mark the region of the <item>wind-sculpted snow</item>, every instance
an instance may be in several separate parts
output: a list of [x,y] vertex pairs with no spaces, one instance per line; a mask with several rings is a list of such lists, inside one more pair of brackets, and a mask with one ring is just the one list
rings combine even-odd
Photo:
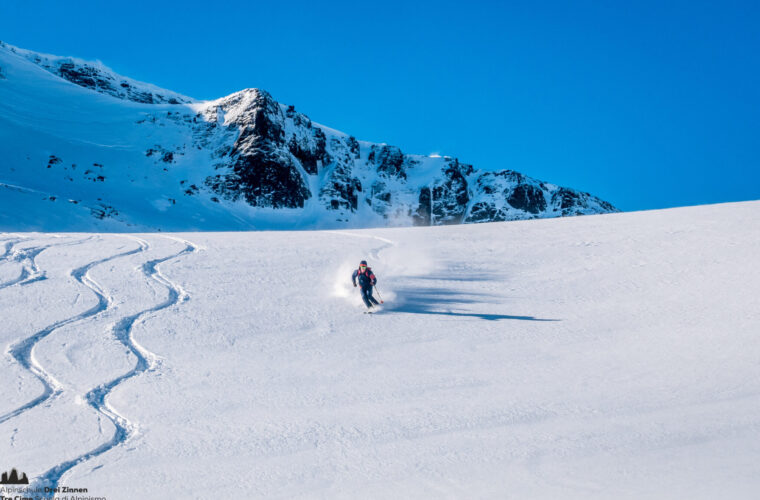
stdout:
[[0,63],[4,78],[0,80],[0,181],[0,227],[9,230],[80,230],[92,231],[290,229],[315,229],[454,224],[595,214],[617,211],[613,205],[586,193],[540,181],[510,170],[486,171],[452,157],[409,154],[396,146],[367,142],[315,122],[292,106],[279,103],[264,89],[246,89],[216,100],[198,101],[119,76],[101,64],[25,51],[0,42]]

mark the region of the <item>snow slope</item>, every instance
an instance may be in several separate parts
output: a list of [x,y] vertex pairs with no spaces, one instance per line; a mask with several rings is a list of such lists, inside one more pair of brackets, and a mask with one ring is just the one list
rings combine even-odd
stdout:
[[[760,307],[760,201],[591,217],[421,228],[344,231],[173,234],[0,234],[0,342],[3,346],[0,392],[0,457],[39,484],[66,484],[112,500],[138,498],[755,498],[760,490]],[[364,315],[356,291],[348,284],[350,271],[364,257],[376,271],[385,308],[374,315]]]

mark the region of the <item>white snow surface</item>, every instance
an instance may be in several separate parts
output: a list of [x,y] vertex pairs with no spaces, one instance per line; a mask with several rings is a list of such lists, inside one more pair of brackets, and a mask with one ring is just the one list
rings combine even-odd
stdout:
[[[0,233],[0,342],[3,346],[0,392],[0,455],[33,481],[88,488],[88,495],[117,499],[210,498],[756,498],[760,487],[760,201],[646,212],[476,225],[351,231],[112,234]],[[349,279],[353,267],[364,257],[376,273],[384,308],[367,316]]]

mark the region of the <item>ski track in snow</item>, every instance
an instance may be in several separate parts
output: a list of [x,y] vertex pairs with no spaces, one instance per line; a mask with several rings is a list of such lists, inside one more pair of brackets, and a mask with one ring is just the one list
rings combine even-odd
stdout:
[[14,251],[14,247],[19,243],[26,240],[19,238],[13,239],[5,243],[5,251],[3,256],[3,260],[20,262],[22,266],[21,272],[18,277],[4,283],[0,283],[0,289],[7,288],[18,284],[22,285],[31,281],[28,280],[35,280],[44,279],[36,265],[35,258],[47,247],[39,247]]
[[[4,243],[5,252],[2,257],[3,261],[14,261],[22,263],[22,270],[18,277],[4,283],[0,283],[0,290],[16,285],[22,286],[47,279],[45,272],[39,268],[35,260],[43,251],[56,246],[66,246],[75,245],[90,239],[80,240],[69,242],[56,243],[34,247],[14,250],[15,245],[29,240],[22,238],[16,238]],[[52,238],[61,238],[58,236],[52,236]]]
[[[108,403],[107,397],[118,385],[146,371],[157,369],[159,358],[132,338],[131,333],[133,326],[148,315],[189,299],[187,292],[163,275],[159,268],[160,264],[188,253],[199,251],[199,247],[188,241],[178,238],[167,236],[163,238],[183,243],[186,247],[171,256],[145,261],[139,269],[144,276],[166,287],[170,294],[165,301],[120,319],[112,327],[113,336],[137,358],[137,363],[130,371],[88,392],[83,397],[93,409],[107,418],[114,424],[116,431],[111,440],[84,454],[56,465],[35,480],[37,486],[57,487],[65,473],[84,462],[98,456],[123,443],[138,432],[139,426],[122,415]],[[65,390],[61,383],[34,357],[34,349],[37,344],[63,326],[99,316],[112,309],[113,299],[103,287],[89,275],[89,271],[100,264],[139,253],[146,253],[151,247],[144,239],[127,236],[138,244],[136,248],[93,261],[70,271],[70,276],[93,292],[99,302],[88,310],[68,318],[54,322],[36,333],[9,346],[5,354],[35,376],[44,385],[43,393],[31,401],[0,417],[0,424],[25,413],[57,397]],[[46,279],[45,271],[39,268],[35,260],[43,251],[56,246],[78,245],[90,241],[93,237],[78,240],[14,250],[15,245],[29,240],[25,238],[13,237],[1,241],[4,249],[0,262],[10,260],[21,262],[23,267],[19,277],[0,285],[0,289],[16,285],[23,285]]]
[[[166,287],[169,292],[168,298],[164,301],[141,311],[124,317],[117,321],[112,329],[115,338],[137,358],[135,366],[128,372],[88,392],[84,398],[92,408],[112,422],[116,430],[112,438],[107,442],[84,454],[56,465],[40,476],[34,483],[39,487],[57,488],[64,475],[78,465],[103,454],[127,441],[139,432],[139,425],[118,412],[107,400],[111,392],[122,383],[147,371],[155,370],[159,365],[157,356],[137,342],[132,336],[132,328],[138,322],[143,320],[149,315],[189,299],[188,293],[161,273],[158,265],[186,254],[199,251],[199,247],[188,241],[172,237],[164,237],[184,244],[185,248],[175,254],[163,258],[146,261],[140,268],[144,276]],[[98,295],[101,305],[110,303],[110,299],[96,282],[88,277],[92,290]],[[141,245],[137,251],[147,251],[149,247],[148,243],[136,237],[130,237]],[[90,264],[88,269],[100,262]]]
[[378,247],[373,248],[368,251],[373,260],[382,261],[384,260],[380,257],[380,252],[388,248],[397,246],[397,243],[389,239],[372,235],[366,235],[343,231],[324,231],[327,233],[335,234],[343,236],[349,236],[358,238],[371,239],[377,240],[383,242],[384,244]]
[[[88,273],[94,266],[122,257],[147,250],[141,245],[137,248],[94,261],[71,271],[70,275],[77,281],[92,291],[98,297],[98,303],[87,311],[53,323],[32,335],[10,345],[6,351],[6,354],[31,373],[43,384],[44,390],[40,396],[12,411],[0,417],[0,424],[36,407],[57,396],[62,392],[62,386],[34,357],[34,347],[41,341],[60,327],[101,314],[108,309],[111,303],[111,298],[105,295],[97,284],[89,277]],[[42,251],[56,245],[50,245],[39,250],[35,248],[32,259],[39,255]],[[68,244],[80,244],[92,238],[88,238]],[[37,269],[36,262],[32,267]],[[36,280],[40,278],[31,278]]]
[[12,239],[3,239],[3,245],[4,251],[2,256],[0,256],[0,260],[6,260],[9,256],[11,248],[19,241],[21,241],[20,237],[15,239],[11,238]]

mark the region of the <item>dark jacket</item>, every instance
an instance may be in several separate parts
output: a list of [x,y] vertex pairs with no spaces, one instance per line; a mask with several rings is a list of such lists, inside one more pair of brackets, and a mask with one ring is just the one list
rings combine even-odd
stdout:
[[358,269],[353,272],[352,277],[352,281],[355,286],[358,278],[359,285],[363,288],[367,288],[372,286],[376,284],[377,280],[370,267],[366,267],[368,268],[363,272]]

